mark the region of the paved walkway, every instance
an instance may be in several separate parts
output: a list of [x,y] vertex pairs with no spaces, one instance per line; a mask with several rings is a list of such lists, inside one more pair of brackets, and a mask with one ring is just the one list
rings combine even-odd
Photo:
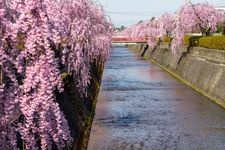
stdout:
[[140,149],[149,150],[219,150],[225,150],[225,110],[220,107],[198,93],[183,84],[157,66],[146,61],[133,52],[123,47],[112,49],[111,59],[108,62],[104,71],[102,86],[98,100],[96,110],[96,115],[93,124],[88,149],[91,150],[117,150],[132,149],[136,150]]

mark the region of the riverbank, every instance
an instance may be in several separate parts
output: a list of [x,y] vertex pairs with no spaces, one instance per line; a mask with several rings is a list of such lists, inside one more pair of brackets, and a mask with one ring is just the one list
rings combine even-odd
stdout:
[[173,54],[168,44],[160,43],[161,44],[154,49],[148,48],[147,44],[139,44],[129,45],[128,47],[133,50],[137,52],[146,59],[155,63],[183,82],[194,89],[207,97],[224,108],[225,108],[225,91],[224,93],[225,87],[225,52],[220,50],[215,50],[198,47],[194,47],[190,48],[186,47],[181,48],[176,54]]
[[57,98],[57,100],[61,109],[64,113],[66,118],[67,118],[71,133],[72,136],[75,140],[73,144],[73,148],[70,150],[80,150],[87,149],[87,145],[89,140],[89,137],[93,120],[95,113],[95,109],[101,81],[104,67],[104,63],[100,60],[97,60],[91,64],[90,76],[91,78],[90,84],[88,88],[87,95],[87,97],[83,97],[80,93],[76,86],[72,76],[67,74],[64,75],[63,79],[64,83],[64,87],[65,89],[63,93],[58,93]]

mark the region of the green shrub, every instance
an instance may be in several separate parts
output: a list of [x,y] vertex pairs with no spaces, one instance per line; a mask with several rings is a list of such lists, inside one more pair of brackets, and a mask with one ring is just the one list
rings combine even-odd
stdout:
[[184,44],[187,46],[195,47],[196,46],[208,48],[210,49],[214,49],[225,50],[225,36],[194,36],[186,35],[184,38]]
[[184,38],[184,44],[185,46],[189,46],[190,44],[189,45],[189,40],[191,36],[187,35],[185,35]]
[[194,47],[194,46],[198,46],[199,44],[199,39],[203,38],[201,37],[203,36],[195,36],[185,35],[184,40],[184,45]]
[[162,42],[167,43],[169,43],[170,44],[172,40],[172,37],[168,36],[163,36],[160,38]]
[[212,49],[214,49],[225,50],[225,36],[210,36],[206,37],[201,37],[198,42],[199,42],[198,46],[207,48]]

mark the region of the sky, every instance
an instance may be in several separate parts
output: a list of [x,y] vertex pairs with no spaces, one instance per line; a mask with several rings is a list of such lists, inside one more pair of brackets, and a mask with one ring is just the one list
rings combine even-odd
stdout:
[[[112,21],[115,26],[118,27],[122,26],[122,25],[127,27],[128,26],[132,24],[134,24],[141,20],[144,20],[149,19],[153,17],[158,17],[164,13],[166,12],[170,13],[174,13],[188,0],[92,0],[96,3],[102,5],[104,9],[106,14]],[[225,6],[225,0],[207,0],[208,3],[209,3],[215,6]],[[195,3],[202,2],[206,1],[206,0],[191,0],[191,2]]]

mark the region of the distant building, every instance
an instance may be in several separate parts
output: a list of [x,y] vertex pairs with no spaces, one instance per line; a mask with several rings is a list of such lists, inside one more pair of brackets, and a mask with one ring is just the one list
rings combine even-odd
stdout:
[[[225,6],[217,6],[216,9],[222,12],[223,12],[224,16],[225,14]],[[222,34],[225,35],[225,21],[224,19],[220,26],[222,27]]]
[[225,6],[216,6],[215,8],[220,11],[225,11]]

